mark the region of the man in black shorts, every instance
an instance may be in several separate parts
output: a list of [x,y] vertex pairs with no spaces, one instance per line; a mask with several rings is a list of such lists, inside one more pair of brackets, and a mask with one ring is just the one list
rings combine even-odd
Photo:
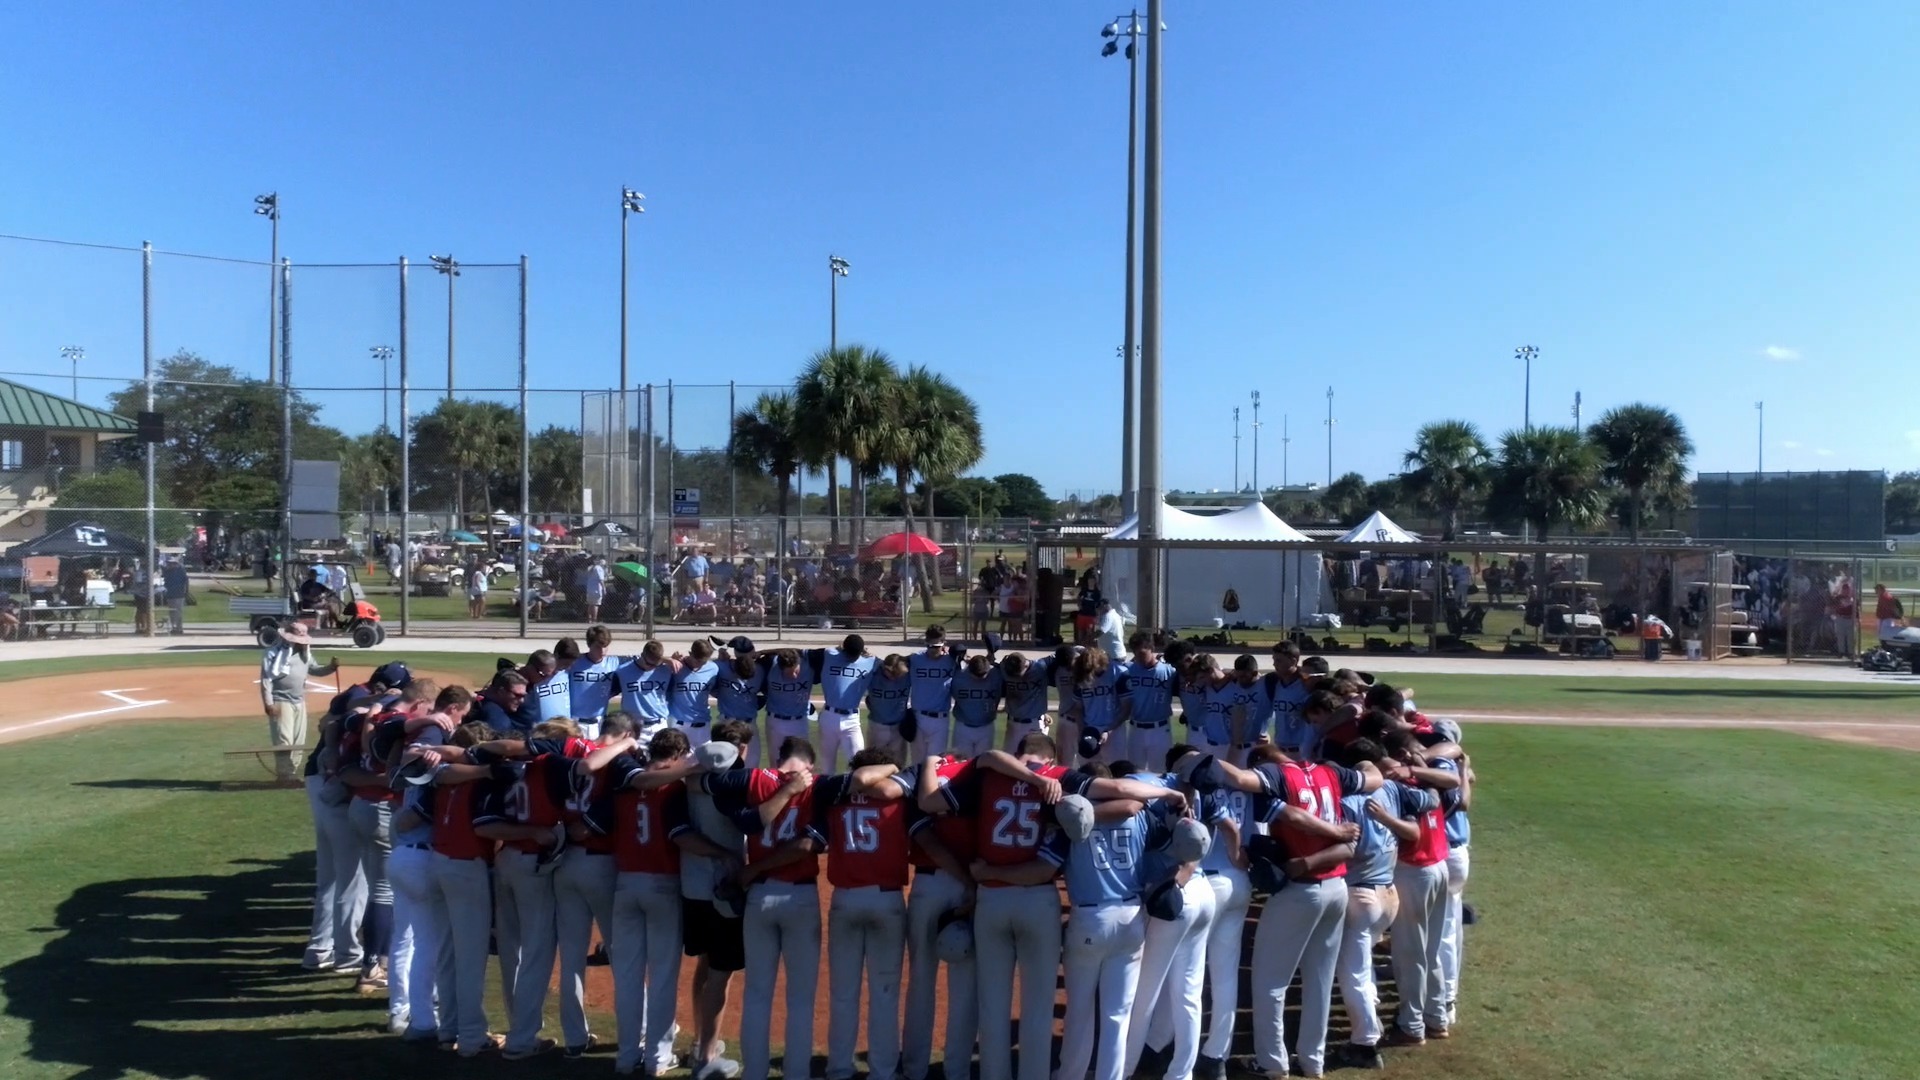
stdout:
[[[718,1027],[734,973],[745,967],[743,921],[738,906],[715,906],[714,886],[730,877],[744,859],[745,837],[725,808],[717,806],[704,776],[687,784],[688,823],[673,835],[682,852],[683,941],[685,955],[697,959],[691,987],[694,1013],[693,1080],[735,1080],[743,1069],[738,1061],[726,1058]],[[722,721],[713,727],[711,741],[733,743],[741,753],[734,768],[746,768],[746,752],[754,733],[751,725],[738,721]]]

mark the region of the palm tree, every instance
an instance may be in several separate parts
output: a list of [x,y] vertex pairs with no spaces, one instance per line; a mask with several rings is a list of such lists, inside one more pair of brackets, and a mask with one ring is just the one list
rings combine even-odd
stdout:
[[1420,506],[1438,515],[1442,523],[1442,540],[1452,541],[1458,532],[1461,508],[1485,492],[1490,456],[1477,426],[1465,421],[1447,420],[1426,424],[1417,433],[1414,447],[1404,455],[1403,463],[1408,470],[1402,477],[1404,488]]
[[838,478],[838,458],[847,457],[850,463],[850,484],[855,488],[856,510],[862,501],[859,478],[875,466],[874,439],[887,424],[886,410],[898,373],[887,354],[857,344],[816,352],[796,382],[794,396],[798,414],[808,419],[801,429],[803,457],[822,461],[826,465],[833,540],[837,541],[841,512]]
[[798,417],[794,393],[761,393],[750,407],[739,411],[734,417],[730,464],[737,468],[762,471],[775,480],[777,487],[776,512],[784,527],[794,477],[802,466]]
[[[984,452],[977,406],[968,396],[944,376],[915,364],[895,381],[884,413],[887,422],[880,428],[873,443],[876,459],[890,466],[902,498],[906,532],[911,536],[917,532],[911,493],[916,474],[926,480],[927,504],[932,508],[934,483],[956,476],[978,463]],[[936,584],[929,573],[917,573],[924,611],[931,611]]]
[[1642,513],[1650,491],[1668,491],[1683,484],[1694,447],[1678,417],[1665,407],[1636,403],[1612,408],[1588,429],[1588,436],[1603,457],[1602,478],[1624,489],[1630,508],[1630,536],[1635,542],[1640,539]]
[[1368,511],[1368,485],[1364,477],[1356,472],[1349,472],[1337,478],[1325,489],[1320,500],[1330,515],[1344,522],[1350,520],[1356,521]]
[[[1542,427],[1524,431],[1511,431],[1502,436],[1498,458],[1493,467],[1488,498],[1488,513],[1498,520],[1526,522],[1538,532],[1537,540],[1545,541],[1553,524],[1590,525],[1603,518],[1608,503],[1601,477],[1603,464],[1600,451],[1574,428]],[[1536,554],[1536,580],[1544,581],[1544,554]]]

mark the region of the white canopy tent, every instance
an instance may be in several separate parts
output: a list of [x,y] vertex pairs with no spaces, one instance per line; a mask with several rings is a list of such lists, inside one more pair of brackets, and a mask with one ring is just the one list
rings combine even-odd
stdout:
[[[1165,621],[1168,627],[1214,626],[1215,621],[1284,628],[1299,624],[1305,616],[1323,610],[1324,584],[1320,552],[1250,546],[1264,542],[1309,540],[1258,501],[1219,515],[1196,514],[1171,506],[1163,507],[1162,536],[1164,540],[1217,542],[1219,547],[1174,549],[1165,552]],[[1138,611],[1138,550],[1108,548],[1103,555],[1103,591],[1125,614]],[[1138,540],[1139,520],[1134,516],[1106,535],[1109,540]],[[1239,611],[1226,612],[1223,602],[1229,589],[1237,595]]]
[[1422,538],[1405,530],[1382,511],[1375,511],[1339,538],[1340,543],[1419,543]]

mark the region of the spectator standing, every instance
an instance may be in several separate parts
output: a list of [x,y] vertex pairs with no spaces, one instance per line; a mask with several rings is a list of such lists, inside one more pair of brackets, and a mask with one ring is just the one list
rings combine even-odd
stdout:
[[1881,640],[1885,640],[1902,629],[1905,621],[1903,605],[1891,593],[1883,583],[1875,584],[1876,600],[1875,616],[1878,624],[1878,634]]
[[1829,610],[1836,640],[1836,653],[1843,658],[1853,657],[1857,627],[1857,601],[1851,578],[1843,572],[1837,582],[1830,590]]
[[162,577],[169,613],[169,632],[175,636],[184,634],[184,609],[189,588],[188,573],[178,556],[168,558],[163,570]]

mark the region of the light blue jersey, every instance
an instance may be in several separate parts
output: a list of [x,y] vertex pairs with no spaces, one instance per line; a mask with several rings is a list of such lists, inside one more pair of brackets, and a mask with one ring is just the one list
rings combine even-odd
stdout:
[[1253,796],[1245,792],[1233,789],[1220,789],[1204,794],[1197,816],[1214,831],[1214,839],[1200,865],[1203,871],[1220,872],[1234,869],[1226,847],[1219,837],[1221,823],[1231,821],[1236,828],[1243,847],[1254,833]]
[[1149,728],[1161,726],[1171,721],[1172,713],[1172,702],[1177,673],[1173,666],[1161,660],[1150,663],[1131,662],[1120,665],[1122,676],[1121,693],[1127,705],[1131,723]]
[[543,722],[574,718],[571,709],[571,671],[562,668],[544,681],[530,687],[530,698],[534,701],[538,721]]
[[711,721],[710,699],[714,691],[720,666],[711,659],[697,668],[683,667],[673,675],[668,692],[668,709],[670,719],[679,724],[703,724]]
[[1226,745],[1231,737],[1232,708],[1239,699],[1243,689],[1231,679],[1217,686],[1209,685],[1204,694],[1204,730],[1209,741],[1217,745]]
[[1154,803],[1128,819],[1095,828],[1084,842],[1070,843],[1063,832],[1056,831],[1041,852],[1041,857],[1062,869],[1069,901],[1076,906],[1098,906],[1139,901],[1143,889],[1143,859],[1149,849],[1163,846],[1168,840],[1170,819],[1162,803]]
[[856,716],[877,669],[878,659],[873,657],[849,656],[841,650],[812,650],[808,658],[814,669],[815,679],[821,686],[826,709]]
[[764,667],[764,687],[766,711],[769,717],[786,720],[804,720],[811,716],[812,708],[810,701],[813,684],[812,672],[804,662],[794,671],[785,670],[770,660]]
[[1003,693],[1007,716],[1010,722],[1034,722],[1047,712],[1048,691],[1052,683],[1054,659],[1047,658],[1030,663],[1025,672],[1019,678],[1003,677]]
[[1306,719],[1303,711],[1311,689],[1306,680],[1297,677],[1290,682],[1282,683],[1277,673],[1269,673],[1260,682],[1271,717],[1271,740],[1292,756],[1297,757],[1313,743],[1317,743],[1318,737],[1312,725]]
[[1119,723],[1119,672],[1111,667],[1107,671],[1084,682],[1076,679],[1071,690],[1078,709],[1080,721],[1084,728],[1104,733],[1111,732]]
[[961,669],[962,659],[957,651],[949,650],[936,658],[923,651],[910,656],[911,690],[910,705],[915,711],[945,715],[950,712],[951,693],[954,676]]
[[911,674],[903,674],[897,678],[888,678],[884,674],[876,672],[868,687],[866,699],[869,722],[886,726],[899,726],[909,708],[911,689]]
[[640,669],[638,657],[628,657],[615,673],[621,692],[621,709],[640,726],[659,725],[669,720],[668,693],[673,675],[673,666],[665,660],[648,669]]
[[1241,742],[1252,743],[1264,732],[1267,719],[1268,704],[1262,683],[1257,680],[1250,686],[1243,686],[1235,678],[1230,678],[1224,684],[1212,692],[1221,703],[1223,727],[1231,733],[1235,709],[1245,709],[1245,716]]
[[1392,884],[1398,853],[1397,841],[1386,827],[1365,811],[1367,802],[1376,802],[1392,816],[1410,820],[1437,804],[1432,792],[1407,787],[1389,779],[1371,794],[1349,794],[1342,797],[1342,819],[1359,825],[1361,832],[1355,846],[1355,854],[1348,860],[1346,878],[1348,885],[1381,887]]
[[1192,736],[1205,738],[1216,743],[1224,742],[1224,736],[1215,740],[1209,725],[1208,716],[1211,711],[1209,704],[1210,683],[1205,680],[1196,681],[1182,680],[1177,686],[1177,695],[1181,704],[1183,722],[1187,725]]
[[621,658],[608,655],[597,662],[584,655],[574,661],[566,671],[570,717],[597,722],[603,715],[616,688],[617,673],[623,662]]
[[756,719],[761,707],[761,690],[765,673],[757,664],[751,668],[751,674],[744,677],[737,675],[733,666],[730,662],[722,666],[714,681],[713,694],[720,716],[724,719],[741,720],[751,723]]
[[993,724],[1004,688],[1004,675],[997,667],[991,668],[984,677],[976,677],[963,667],[955,674],[952,685],[952,714],[957,722],[968,727],[987,727]]

